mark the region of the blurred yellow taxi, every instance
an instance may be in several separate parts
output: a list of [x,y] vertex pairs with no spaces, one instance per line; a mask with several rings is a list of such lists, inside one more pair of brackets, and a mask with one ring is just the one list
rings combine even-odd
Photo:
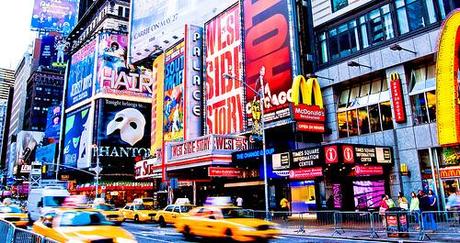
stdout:
[[91,207],[96,210],[98,210],[110,221],[116,224],[117,225],[121,225],[124,220],[125,220],[122,213],[121,213],[119,209],[117,209],[111,205],[109,204],[102,203],[100,204],[93,204]]
[[164,227],[168,224],[175,224],[175,223],[177,219],[178,218],[182,216],[188,216],[188,212],[194,207],[194,205],[188,204],[183,205],[175,204],[174,204],[166,206],[163,210],[158,211],[155,217],[155,221],[159,223],[160,227]]
[[140,204],[136,204],[128,203],[124,208],[120,209],[120,211],[125,219],[134,220],[134,222],[143,222],[154,221],[154,217],[156,216],[157,212],[156,210],[153,210],[152,206],[148,205]]
[[45,214],[33,224],[32,230],[35,232],[58,242],[75,243],[109,242],[120,243],[132,243],[136,242],[132,234],[120,227],[114,226],[112,222],[108,221],[102,213],[96,210],[86,209],[59,209],[55,211]]
[[225,239],[244,242],[253,241],[265,241],[274,238],[280,234],[280,230],[275,223],[270,222],[252,217],[250,211],[238,207],[230,206],[204,206],[202,207],[194,208],[189,213],[190,216],[179,217],[176,221],[175,226],[177,231],[183,234],[186,238],[190,238],[194,236],[218,238],[227,238]]
[[154,199],[151,197],[145,197],[143,198],[137,198],[133,200],[133,204],[142,204],[152,206],[154,205]]
[[29,222],[28,215],[22,211],[22,210],[19,206],[13,205],[1,205],[0,208],[0,219],[2,219],[10,222],[15,225],[15,226],[24,228],[27,227],[27,226]]

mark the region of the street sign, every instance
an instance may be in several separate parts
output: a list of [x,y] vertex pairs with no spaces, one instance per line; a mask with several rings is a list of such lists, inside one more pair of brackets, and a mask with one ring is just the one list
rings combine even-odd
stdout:
[[173,189],[178,189],[178,179],[176,178],[171,178],[170,181],[170,187]]

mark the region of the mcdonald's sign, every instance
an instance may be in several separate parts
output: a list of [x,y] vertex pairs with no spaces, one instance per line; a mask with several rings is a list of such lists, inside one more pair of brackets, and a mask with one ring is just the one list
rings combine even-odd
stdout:
[[320,133],[324,133],[325,128],[324,124],[325,120],[325,114],[322,97],[321,89],[317,79],[315,78],[310,78],[306,79],[303,75],[299,75],[294,78],[292,86],[292,110],[293,118],[297,123],[297,131]]
[[390,76],[390,87],[392,98],[393,107],[394,109],[395,119],[397,123],[404,123],[406,120],[406,116],[404,104],[404,100],[402,92],[401,85],[400,77],[398,73],[392,73]]
[[460,8],[452,12],[446,19],[443,24],[438,42],[438,47],[436,73],[436,117],[438,137],[438,141],[440,145],[453,145],[460,144],[460,111],[459,102],[458,79],[460,40]]

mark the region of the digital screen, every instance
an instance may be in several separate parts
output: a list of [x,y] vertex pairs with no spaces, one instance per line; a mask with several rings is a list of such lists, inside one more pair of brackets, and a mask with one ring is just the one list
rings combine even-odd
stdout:
[[355,208],[361,210],[366,210],[370,208],[378,208],[381,200],[381,196],[385,193],[384,180],[379,180],[375,181],[354,181],[353,184],[354,198],[355,204]]

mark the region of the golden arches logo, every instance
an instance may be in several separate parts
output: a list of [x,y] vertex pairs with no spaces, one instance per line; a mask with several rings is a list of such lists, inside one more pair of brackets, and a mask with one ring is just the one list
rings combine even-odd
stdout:
[[[306,79],[303,75],[299,75],[294,78],[292,86],[292,101],[295,105],[299,105],[300,101],[300,98],[302,98],[302,104],[309,105],[315,105],[323,109],[323,103],[321,89],[318,80],[315,78],[310,78]],[[314,104],[311,99],[314,98]]]
[[438,49],[436,69],[436,116],[438,136],[438,141],[440,145],[454,145],[460,143],[460,109],[458,99],[459,98],[458,85],[459,52],[460,46],[460,9],[457,9],[450,14],[444,22],[438,42]]
[[400,78],[400,77],[398,73],[391,73],[390,76],[390,80],[399,80]]

